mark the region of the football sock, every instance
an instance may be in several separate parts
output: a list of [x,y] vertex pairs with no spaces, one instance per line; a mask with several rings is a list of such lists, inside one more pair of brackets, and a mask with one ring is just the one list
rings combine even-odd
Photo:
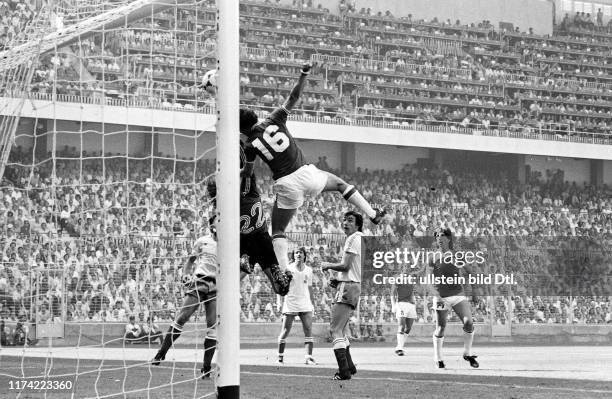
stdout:
[[178,327],[175,323],[172,323],[164,337],[161,348],[160,348],[158,353],[163,356],[164,356],[173,344],[176,339],[181,335],[182,329]]
[[344,339],[345,339],[346,347],[346,355],[347,361],[351,374],[355,374],[356,372],[356,368],[352,360],[352,357],[350,351],[350,342],[348,336],[345,336]]
[[275,254],[279,263],[279,267],[282,271],[286,270],[289,263],[288,256],[288,241],[286,237],[282,235],[274,235],[272,242]]
[[405,334],[403,333],[397,333],[397,345],[396,349],[403,349],[405,340]]
[[444,337],[438,337],[434,334],[432,338],[433,339],[434,353],[434,359],[436,362],[444,360],[442,358],[442,349],[443,345]]
[[376,216],[376,212],[365,198],[358,192],[354,186],[349,185],[346,189],[342,194],[345,199],[350,203],[357,207],[366,214],[369,218],[373,218]]
[[278,355],[279,357],[283,357],[286,343],[286,340],[284,339],[279,339],[278,342]]
[[282,308],[282,298],[281,296],[277,294],[276,297],[276,306],[277,310],[283,309]]
[[337,338],[332,341],[333,348],[334,350],[339,349],[345,349],[346,347],[346,342],[344,338]]
[[344,377],[350,377],[350,370],[347,358],[346,348],[346,344],[344,338],[336,338],[333,342],[333,347],[335,356],[338,364],[339,370],[340,375]]
[[206,337],[204,343],[204,350],[203,367],[204,371],[211,371],[211,366],[212,361],[216,348],[217,342],[216,338]]
[[471,356],[472,345],[474,337],[474,333],[473,331],[468,333],[464,331],[463,333],[464,345],[464,350],[463,354],[467,356]]
[[314,341],[313,337],[306,337],[305,340],[305,345],[306,355],[308,356],[312,356],[313,351]]

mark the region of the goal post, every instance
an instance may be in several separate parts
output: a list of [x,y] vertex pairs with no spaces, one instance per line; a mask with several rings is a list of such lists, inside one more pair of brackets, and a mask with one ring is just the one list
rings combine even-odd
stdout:
[[218,297],[217,301],[218,357],[218,377],[217,381],[218,397],[222,399],[234,399],[239,397],[240,367],[239,357],[240,341],[240,322],[239,311],[240,307],[239,250],[239,187],[240,183],[239,170],[239,55],[239,0],[218,1],[218,89],[217,104],[218,108],[217,139],[217,173],[219,226],[218,231]]
[[[33,35],[12,42],[0,56],[0,160],[6,171],[0,193],[11,194],[27,207],[23,219],[0,228],[10,238],[25,230],[32,249],[32,268],[66,269],[61,290],[68,295],[57,303],[66,317],[39,318],[39,337],[65,337],[48,341],[52,344],[43,356],[71,363],[64,372],[79,382],[73,397],[126,397],[133,394],[161,397],[203,397],[238,398],[240,377],[239,214],[239,5],[237,0],[219,1],[215,11],[212,2],[201,0],[137,0],[109,9],[94,10],[81,20],[66,20],[67,27],[54,32],[32,26]],[[193,243],[205,230],[212,206],[204,188],[215,174],[218,186],[218,278],[216,372],[215,382],[201,381],[200,366],[185,374],[184,369],[198,363],[210,366],[211,359],[202,355],[202,337],[208,337],[214,327],[202,321],[203,310],[195,315],[160,365],[149,361],[158,349],[152,340],[134,342],[117,323],[126,323],[132,315],[142,324],[171,323],[183,302],[182,265],[193,249]],[[218,68],[218,95],[215,100],[200,85],[203,73]],[[39,348],[11,351],[10,358],[19,365]],[[34,364],[46,373],[57,373],[60,362]],[[211,118],[201,117],[218,102],[216,130]],[[124,361],[117,369],[104,367],[107,360]],[[25,294],[27,289],[13,284],[10,289]],[[85,353],[93,371],[84,371]],[[132,343],[147,343],[138,351]],[[117,3],[105,0],[101,3],[110,7]],[[43,8],[49,11],[57,4],[53,2]],[[119,351],[111,349],[119,343],[124,347]],[[25,310],[27,318],[37,309]],[[39,372],[33,368],[20,374]],[[120,384],[104,384],[109,379]]]

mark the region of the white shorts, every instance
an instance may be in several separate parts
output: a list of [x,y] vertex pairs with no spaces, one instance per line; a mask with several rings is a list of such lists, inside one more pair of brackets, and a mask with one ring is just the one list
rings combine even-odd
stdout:
[[413,304],[409,302],[398,302],[396,305],[396,317],[399,321],[400,318],[405,318],[416,319],[417,317],[416,308],[415,304]]
[[282,314],[293,315],[299,315],[300,313],[313,312],[313,307],[312,303],[308,304],[309,303],[289,303],[286,299],[283,304],[282,310]]
[[283,209],[298,209],[304,202],[305,196],[309,195],[314,196],[320,194],[327,184],[328,175],[324,172],[320,170],[314,165],[309,164],[301,167],[294,172],[275,181],[273,186],[273,190],[275,194],[278,208]]
[[433,299],[433,306],[434,310],[450,310],[456,305],[463,301],[465,301],[468,299],[463,295],[454,295],[456,296],[443,297],[445,298],[435,297]]

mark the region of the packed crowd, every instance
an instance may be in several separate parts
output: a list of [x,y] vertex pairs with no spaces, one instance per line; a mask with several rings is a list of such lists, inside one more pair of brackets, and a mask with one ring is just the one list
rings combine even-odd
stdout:
[[32,20],[36,10],[36,0],[0,0],[0,51],[4,50],[5,47],[22,34],[26,25]]
[[565,31],[570,31],[573,29],[577,29],[589,31],[594,31],[612,33],[612,19],[609,19],[607,23],[604,23],[604,14],[601,8],[599,8],[594,16],[589,13],[581,12],[577,12],[572,16],[568,13],[566,13],[559,27],[560,30]]
[[[395,119],[421,125],[506,130],[546,130],[565,135],[577,132],[610,133],[609,111],[612,89],[608,57],[610,37],[586,35],[585,30],[605,31],[598,15],[595,24],[586,14],[564,20],[555,36],[545,37],[513,30],[497,32],[488,21],[467,25],[457,21],[426,21],[356,8],[353,1],[340,1],[337,14],[309,1],[295,1],[291,7],[271,2],[242,2],[241,102],[263,108],[282,102],[292,87],[294,75],[304,59],[314,59],[316,66],[296,112],[305,116],[320,115],[351,121],[362,119]],[[46,163],[35,169],[13,165],[7,168],[0,192],[0,320],[43,320],[58,318],[61,299],[66,292],[67,318],[73,321],[124,321],[133,314],[140,320],[171,320],[182,298],[177,267],[186,256],[208,213],[202,181],[214,171],[212,161],[127,161],[123,158],[69,160],[84,155],[66,147],[55,162],[56,176],[49,176]],[[390,208],[390,220],[376,227],[367,225],[365,233],[397,240],[430,235],[439,226],[448,226],[459,236],[499,235],[591,237],[612,239],[612,193],[609,188],[567,184],[559,172],[530,176],[524,186],[474,170],[427,169],[410,166],[394,172],[361,170],[342,176],[358,185],[367,199]],[[33,90],[41,94],[57,94],[73,98],[103,98],[138,99],[149,105],[193,111],[213,101],[200,87],[201,73],[213,67],[215,39],[203,34],[194,42],[193,31],[214,28],[214,2],[206,2],[197,15],[189,10],[164,12],[126,28],[85,39],[71,46],[71,53],[44,56],[34,75]],[[513,323],[610,323],[610,298],[595,296],[551,298],[525,294],[488,301],[482,298],[473,306],[476,320],[506,323],[510,313]],[[315,316],[317,321],[328,321],[332,295],[326,275],[317,268],[318,262],[340,258],[343,236],[339,221],[345,209],[329,194],[307,202],[289,226],[295,245],[306,245],[314,272]],[[267,280],[259,270],[242,282],[242,320],[265,322],[277,320],[280,315]],[[361,335],[376,336],[379,324],[393,320],[390,292],[366,288],[360,309]],[[13,38],[33,15],[34,1],[0,1],[0,49]],[[260,186],[268,215],[273,199],[271,176],[259,169]],[[420,322],[431,322],[431,298],[419,293],[417,307]],[[31,153],[16,148],[9,161],[32,166]],[[388,52],[386,59],[375,59],[373,44]],[[94,80],[78,73],[81,63]],[[323,158],[318,166],[329,169]]]
[[[209,212],[203,181],[214,171],[211,161],[136,160],[119,157],[100,159],[85,153],[82,161],[75,149],[65,148],[55,160],[55,176],[50,175],[46,163],[31,169],[32,154],[17,147],[11,154],[0,193],[0,254],[2,261],[0,276],[0,318],[10,320],[36,318],[44,321],[58,316],[62,294],[66,293],[67,319],[77,321],[125,321],[128,315],[156,316],[160,320],[171,320],[182,297],[179,266],[189,253],[191,244],[204,227],[201,223]],[[388,206],[390,218],[378,226],[366,225],[365,234],[387,237],[393,244],[431,235],[438,226],[448,226],[459,236],[588,237],[612,241],[612,193],[609,187],[584,186],[565,182],[561,172],[533,173],[524,186],[479,170],[467,169],[448,170],[407,165],[403,170],[391,171],[358,170],[343,177],[356,184],[367,200]],[[295,245],[304,245],[309,253],[309,264],[314,269],[315,320],[328,320],[332,296],[327,275],[319,271],[318,262],[340,259],[343,239],[340,221],[345,208],[331,193],[306,201],[288,229]],[[608,323],[611,309],[608,297],[539,299],[523,291],[510,304],[505,300],[496,305],[481,297],[473,309],[478,320],[506,323],[510,308],[514,323],[562,322]],[[247,321],[275,321],[280,315],[268,281],[260,271],[244,279],[242,286],[242,320]],[[392,321],[390,292],[366,287],[359,315],[364,325]],[[270,213],[273,196],[271,176],[260,167],[257,171],[266,215]],[[431,321],[431,298],[419,294],[418,307],[420,321]],[[323,169],[330,169],[322,156],[317,164]],[[42,298],[36,310],[32,308],[32,298]]]
[[[310,1],[296,1],[294,5],[249,1],[241,4],[241,43],[244,47],[241,56],[241,102],[262,109],[283,100],[291,89],[296,71],[304,60],[313,60],[316,65],[296,113],[305,118],[320,117],[318,121],[338,123],[393,121],[399,126],[454,130],[468,128],[494,132],[550,133],[551,137],[599,135],[606,142],[612,123],[608,110],[612,100],[612,77],[608,57],[610,36],[593,36],[587,32],[589,16],[567,17],[552,36],[537,36],[529,29],[496,30],[488,20],[467,25],[460,21],[418,20],[410,15],[398,16],[369,9],[356,10],[351,1],[341,1],[337,10],[330,11]],[[159,107],[190,111],[206,109],[215,103],[200,85],[203,72],[215,67],[215,38],[209,34],[215,23],[214,1],[202,3],[197,15],[190,8],[162,12],[149,19],[134,22],[130,26],[90,37],[72,45],[70,53],[58,55],[59,61],[43,57],[34,78],[33,91],[39,96],[59,95],[59,100],[92,102],[113,101],[126,102],[135,106]],[[596,28],[603,18],[598,12]],[[85,66],[86,72],[74,73]]]

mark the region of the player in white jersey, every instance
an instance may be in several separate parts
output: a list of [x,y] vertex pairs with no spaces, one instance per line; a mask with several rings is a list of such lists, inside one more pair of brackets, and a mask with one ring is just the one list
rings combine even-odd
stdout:
[[167,352],[183,331],[183,327],[203,302],[205,307],[207,330],[204,343],[204,357],[202,370],[202,378],[210,377],[212,359],[214,354],[217,342],[216,333],[216,278],[217,256],[217,241],[216,228],[214,227],[215,217],[213,216],[209,221],[210,234],[205,235],[197,239],[194,245],[192,253],[183,269],[182,283],[184,288],[185,296],[179,311],[164,337],[160,348],[150,364],[159,365],[161,361],[165,359]]
[[333,339],[333,349],[340,370],[334,375],[333,380],[348,380],[357,372],[350,353],[350,343],[348,337],[348,322],[352,312],[358,306],[361,289],[361,242],[363,222],[363,216],[358,213],[351,211],[344,214],[343,228],[347,238],[345,242],[341,263],[322,262],[322,270],[332,270],[338,272],[332,286],[337,287],[335,298],[335,303],[332,309],[330,326]]
[[305,339],[305,364],[310,365],[316,363],[312,355],[313,352],[314,340],[312,336],[312,321],[314,308],[311,300],[312,296],[312,282],[313,276],[312,269],[305,264],[307,257],[306,249],[302,247],[294,252],[294,262],[289,264],[287,270],[291,272],[293,277],[291,281],[288,294],[284,298],[282,310],[283,316],[283,323],[280,335],[278,341],[278,362],[283,364],[284,358],[284,351],[287,337],[291,329],[295,316],[299,316],[302,323]]

